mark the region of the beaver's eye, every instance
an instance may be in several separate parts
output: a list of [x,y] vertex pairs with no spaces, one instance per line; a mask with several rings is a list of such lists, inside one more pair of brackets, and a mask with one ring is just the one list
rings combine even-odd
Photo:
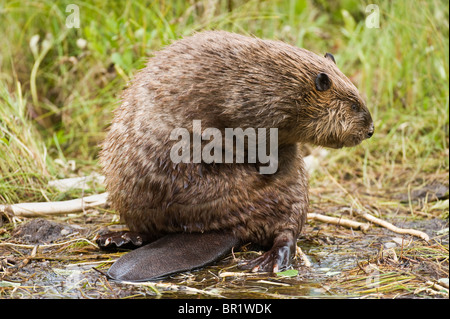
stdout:
[[359,109],[360,109],[358,104],[354,103],[351,107],[353,111],[359,111]]

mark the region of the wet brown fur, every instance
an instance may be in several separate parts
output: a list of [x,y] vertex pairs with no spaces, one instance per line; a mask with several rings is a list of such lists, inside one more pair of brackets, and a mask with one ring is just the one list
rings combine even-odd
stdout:
[[[103,146],[100,157],[104,170],[111,203],[132,231],[143,232],[158,238],[168,233],[228,230],[244,242],[249,241],[270,247],[276,240],[285,236],[297,238],[305,222],[308,208],[308,181],[302,158],[297,149],[299,143],[309,143],[330,147],[355,146],[365,138],[372,122],[368,111],[356,88],[341,72],[331,60],[282,42],[258,39],[220,31],[200,33],[176,42],[155,54],[123,93],[121,106],[115,111],[115,118]],[[191,130],[193,119],[202,121],[202,128],[213,127],[222,131],[226,128],[268,128],[275,127],[279,129],[279,158],[278,171],[272,175],[260,175],[256,164],[174,164],[169,157],[170,149],[174,142],[169,140],[170,130],[179,127]],[[314,85],[314,79],[321,72],[327,73],[332,82],[330,90],[318,91]],[[352,109],[352,104],[357,104],[358,110]]]

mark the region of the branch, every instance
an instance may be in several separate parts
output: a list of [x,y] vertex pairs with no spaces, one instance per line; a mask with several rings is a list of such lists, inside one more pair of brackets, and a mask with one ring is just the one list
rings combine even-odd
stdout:
[[343,186],[338,183],[334,177],[329,174],[328,175],[330,178],[345,194],[349,196],[352,200],[359,208],[353,210],[360,216],[373,223],[379,225],[388,229],[396,233],[403,234],[407,234],[411,235],[416,236],[428,242],[430,240],[429,236],[425,233],[417,230],[411,229],[404,229],[397,227],[390,223],[386,221],[380,219],[366,212],[366,210],[357,198],[353,197]]
[[332,224],[346,227],[351,228],[356,230],[359,229],[366,233],[370,227],[370,225],[366,223],[362,223],[342,218],[340,218],[332,217],[320,214],[312,213],[308,213],[308,219],[316,220],[319,221]]
[[412,229],[406,229],[400,228],[384,220],[382,220],[366,212],[358,210],[354,210],[358,215],[371,222],[375,224],[379,225],[396,233],[412,235],[420,238],[428,242],[429,242],[430,239],[428,235],[424,232]]
[[0,214],[5,213],[17,217],[35,217],[53,215],[59,215],[73,213],[82,212],[86,209],[104,206],[106,203],[108,193],[104,193],[85,197],[78,199],[56,202],[21,203],[9,205],[0,205]]

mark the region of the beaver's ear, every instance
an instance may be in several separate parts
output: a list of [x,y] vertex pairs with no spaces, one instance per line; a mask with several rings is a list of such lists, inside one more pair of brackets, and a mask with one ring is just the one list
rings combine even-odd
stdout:
[[331,81],[327,74],[325,73],[320,73],[316,76],[315,81],[315,85],[317,90],[320,91],[325,91],[331,88]]
[[327,53],[323,56],[326,58],[330,60],[336,64],[336,62],[334,57],[331,53]]

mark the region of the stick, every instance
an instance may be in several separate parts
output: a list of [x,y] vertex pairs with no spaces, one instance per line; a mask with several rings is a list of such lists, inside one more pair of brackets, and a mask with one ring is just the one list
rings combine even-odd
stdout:
[[448,288],[446,288],[442,286],[437,283],[429,281],[427,281],[426,284],[431,286],[432,289],[433,287],[433,289],[447,293],[448,293]]
[[362,223],[342,218],[339,218],[327,216],[320,214],[312,213],[308,213],[308,219],[317,220],[323,222],[355,229],[355,230],[359,229],[366,233],[370,227],[370,225],[366,223]]
[[366,212],[358,210],[352,210],[362,217],[371,222],[375,224],[379,225],[392,231],[396,233],[412,235],[420,238],[426,241],[428,243],[430,239],[428,235],[424,232],[412,229],[406,229],[400,228],[386,221],[380,219]]
[[338,183],[334,177],[329,174],[328,175],[337,186],[347,195],[351,198],[353,202],[357,205],[359,209],[353,209],[357,214],[369,221],[375,224],[379,225],[399,234],[407,234],[419,237],[427,242],[430,240],[429,236],[425,233],[417,230],[411,229],[404,229],[397,227],[390,223],[373,216],[365,211],[366,210],[357,198],[353,197],[343,186]]
[[71,200],[56,202],[21,203],[9,205],[0,205],[0,213],[7,213],[13,216],[20,217],[34,217],[50,215],[58,215],[81,212],[86,209],[103,206],[106,204],[108,193],[105,193],[89,196],[83,198]]
[[10,247],[15,247],[22,248],[33,249],[37,247],[42,248],[48,248],[52,247],[59,246],[75,242],[83,241],[86,242],[95,247],[98,248],[98,246],[87,239],[85,238],[76,238],[64,242],[51,244],[34,245],[22,244],[10,243],[8,242],[0,243],[0,248],[1,246]]
[[299,246],[296,246],[296,253],[302,261],[304,265],[305,266],[309,268],[312,266],[310,261],[306,254],[305,254]]

